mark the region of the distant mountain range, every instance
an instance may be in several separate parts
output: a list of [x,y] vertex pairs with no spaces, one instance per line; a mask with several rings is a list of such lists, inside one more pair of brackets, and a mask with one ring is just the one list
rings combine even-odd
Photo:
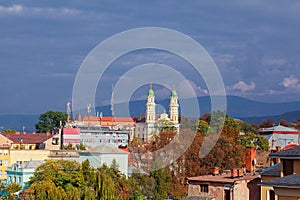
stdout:
[[[271,103],[259,102],[236,96],[227,96],[227,114],[232,117],[241,119],[247,122],[252,123],[259,123],[263,121],[268,119],[272,119],[276,122],[281,119],[284,119],[290,122],[295,122],[300,116],[300,102],[275,103]],[[8,128],[13,129],[20,131],[25,127],[25,131],[30,132],[35,130],[34,126],[38,121],[39,115],[19,115],[15,114],[13,115],[0,115],[0,126],[4,129]],[[145,105],[146,101],[130,101],[129,106],[130,116],[137,117],[145,113]],[[209,96],[205,96],[203,97],[198,97],[199,106],[201,115],[206,112],[210,112],[211,106],[211,100]],[[104,106],[98,107],[97,106],[96,111],[103,113],[103,116],[111,116],[111,105]],[[114,108],[116,116],[121,116],[126,110],[126,104],[116,104]],[[157,101],[159,112],[163,112],[163,109],[168,110],[169,99],[165,100]],[[190,100],[182,100],[178,102],[181,103],[185,101],[186,104]]]

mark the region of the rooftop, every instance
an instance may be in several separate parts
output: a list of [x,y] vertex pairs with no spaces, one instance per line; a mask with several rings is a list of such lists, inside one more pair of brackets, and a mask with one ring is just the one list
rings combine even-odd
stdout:
[[300,188],[300,174],[295,174],[287,176],[286,176],[279,178],[273,179],[269,181],[262,182],[262,185],[273,186],[277,187],[294,188]]
[[274,165],[264,169],[260,172],[261,175],[266,176],[273,176],[280,177],[281,171],[281,163],[278,163]]
[[278,158],[295,159],[300,159],[300,146],[295,146],[295,147],[285,150],[284,150],[270,154],[270,157],[273,158]]
[[31,144],[40,144],[44,142],[48,139],[53,137],[54,136],[53,134],[45,133],[0,133],[4,136],[10,140],[14,143]]
[[298,130],[291,128],[286,127],[284,126],[278,125],[273,127],[267,128],[263,128],[259,130],[260,133],[269,132],[299,132]]
[[251,174],[247,174],[242,177],[232,178],[230,174],[222,174],[220,175],[208,175],[193,177],[188,178],[188,181],[208,182],[226,183],[232,183],[245,180],[252,180],[256,178],[258,178],[258,174],[255,175]]
[[115,148],[115,147],[108,144],[103,144],[99,145],[88,150],[87,152],[92,153],[105,153],[107,154],[112,153],[123,154],[127,154],[129,153],[125,151],[118,148]]

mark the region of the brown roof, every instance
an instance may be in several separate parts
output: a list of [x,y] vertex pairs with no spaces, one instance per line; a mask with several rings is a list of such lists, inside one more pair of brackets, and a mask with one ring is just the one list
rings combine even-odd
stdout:
[[31,144],[39,144],[44,142],[48,139],[53,137],[54,136],[53,134],[39,133],[5,133],[1,133],[2,135],[6,137],[14,143]]
[[188,181],[206,182],[210,182],[227,183],[233,183],[239,181],[248,180],[252,180],[258,177],[258,174],[254,175],[250,174],[246,174],[245,176],[236,178],[231,178],[230,174],[221,174],[223,175],[218,175],[212,176],[214,175],[208,175],[193,177],[188,178]]

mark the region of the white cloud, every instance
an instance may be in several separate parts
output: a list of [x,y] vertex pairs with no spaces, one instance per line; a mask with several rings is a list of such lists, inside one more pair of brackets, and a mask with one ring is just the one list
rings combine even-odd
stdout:
[[281,66],[286,64],[288,62],[284,59],[280,58],[270,58],[270,57],[268,58],[264,57],[261,62],[262,62],[263,65],[270,65]]
[[19,13],[23,11],[24,10],[23,6],[19,5],[13,5],[10,7],[0,6],[0,13]]
[[245,92],[250,91],[255,89],[256,85],[254,82],[251,82],[248,84],[243,81],[239,81],[233,85],[232,85],[227,88],[230,90],[238,90],[244,93]]
[[284,78],[282,82],[281,81],[281,85],[282,85],[286,88],[291,88],[295,89],[296,88],[300,89],[300,86],[299,79],[297,79],[294,75],[290,75],[289,77]]
[[17,4],[14,4],[14,5],[6,7],[4,6],[0,6],[0,13],[11,14],[51,14],[70,15],[74,15],[82,13],[80,11],[76,9],[64,8],[51,8],[33,7],[25,7],[21,5]]

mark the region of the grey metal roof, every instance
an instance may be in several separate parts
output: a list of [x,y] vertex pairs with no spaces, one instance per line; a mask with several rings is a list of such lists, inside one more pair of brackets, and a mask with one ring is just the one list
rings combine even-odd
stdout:
[[273,131],[277,132],[275,131],[282,132],[300,132],[296,129],[290,128],[284,126],[278,125],[279,126],[275,126],[270,128],[263,128],[258,131],[261,132],[266,132]]
[[93,153],[102,153],[107,154],[112,153],[116,154],[114,153],[121,154],[128,154],[128,152],[121,150],[109,144],[101,144],[88,150],[88,152]]
[[300,188],[300,174],[295,174],[287,176],[286,176],[279,178],[274,179],[269,181],[262,182],[262,185],[277,187]]

